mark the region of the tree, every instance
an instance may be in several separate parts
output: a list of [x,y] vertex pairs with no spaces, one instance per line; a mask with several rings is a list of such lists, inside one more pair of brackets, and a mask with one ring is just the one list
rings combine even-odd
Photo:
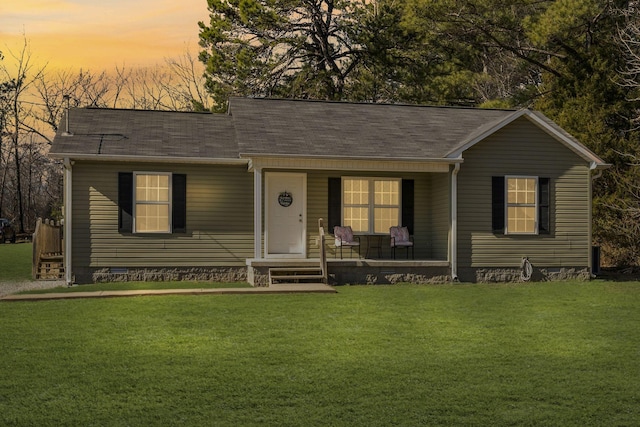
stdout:
[[567,0],[552,4],[539,19],[531,25],[532,38],[540,45],[545,45],[563,54],[551,59],[551,64],[560,72],[560,76],[545,76],[542,87],[544,95],[536,100],[535,107],[543,111],[613,166],[599,179],[594,182],[594,236],[597,243],[604,247],[603,256],[607,264],[620,265],[637,265],[640,260],[640,230],[633,222],[633,206],[638,206],[636,183],[639,176],[634,160],[639,153],[638,131],[634,128],[633,120],[638,110],[638,102],[633,100],[632,91],[623,85],[620,71],[627,68],[627,60],[621,53],[617,37],[618,29],[624,26],[626,19],[621,11],[629,12],[632,7],[629,2],[599,1],[575,2]]
[[[6,184],[8,168],[7,167],[8,157],[5,153],[5,139],[7,136],[5,123],[7,118],[8,108],[8,101],[7,96],[10,89],[6,81],[0,81],[0,172],[0,217],[4,215],[4,199],[6,191]],[[2,52],[0,52],[0,62],[4,59]]]
[[200,45],[205,49],[200,54],[200,59],[206,64],[207,78],[207,89],[212,93],[218,109],[224,109],[229,95],[260,96],[284,96],[302,98],[337,99],[342,98],[346,80],[359,62],[361,47],[354,43],[351,36],[355,31],[352,17],[356,10],[365,7],[365,1],[328,0],[229,0],[208,0],[210,19],[208,26],[200,22]]
[[360,61],[353,71],[348,81],[345,98],[353,101],[419,103],[457,105],[470,105],[475,103],[475,96],[472,83],[476,77],[473,72],[463,64],[464,55],[462,50],[452,49],[448,43],[441,38],[441,34],[418,18],[411,4],[399,1],[389,1],[379,0],[368,2],[353,15],[357,25],[353,25],[355,32],[352,37],[361,47]]
[[180,57],[166,59],[164,64],[150,67],[138,68],[115,67],[112,72],[84,70],[73,71],[69,70],[58,70],[40,74],[34,84],[33,93],[37,98],[41,108],[34,111],[34,117],[50,131],[44,136],[49,143],[61,120],[63,112],[67,105],[67,96],[70,107],[124,108],[137,109],[185,111],[208,111],[211,107],[211,99],[204,89],[203,67],[188,50]]
[[[637,1],[632,3],[626,8],[618,8],[616,11],[624,22],[618,27],[617,38],[625,65],[620,71],[622,77],[621,84],[630,90],[630,101],[640,101],[640,14],[637,12],[640,5]],[[640,127],[640,109],[638,109],[633,120],[635,128]]]
[[610,41],[618,45],[616,68],[617,79],[608,81],[617,83],[619,92],[624,94],[624,100],[618,100],[616,104],[621,104],[625,106],[624,114],[620,114],[619,107],[614,110],[617,120],[611,120],[618,132],[607,147],[612,167],[607,173],[603,182],[599,187],[600,198],[597,207],[596,223],[599,241],[607,250],[613,263],[620,266],[638,266],[640,259],[640,103],[640,16],[637,9],[640,5],[636,2],[630,2],[619,6],[611,11],[616,23],[616,35]]
[[416,16],[411,5],[399,0],[309,0],[303,1],[281,0],[209,0],[210,24],[200,23],[200,44],[204,48],[199,57],[207,65],[207,88],[213,96],[218,110],[224,110],[229,96],[268,96],[375,102],[397,102],[451,104],[474,104],[473,72],[461,65],[460,57],[470,49],[454,47]]
[[[19,233],[25,233],[25,216],[22,157],[25,151],[24,145],[27,144],[27,151],[29,142],[34,140],[26,138],[27,135],[44,136],[41,132],[32,125],[29,120],[32,115],[33,105],[26,102],[25,97],[36,79],[43,73],[44,68],[37,68],[31,63],[32,56],[26,38],[22,48],[17,54],[9,51],[10,56],[14,59],[16,68],[13,72],[5,65],[0,66],[0,74],[5,78],[3,103],[5,113],[3,123],[4,130],[9,136],[10,149],[13,165],[14,192],[18,221]],[[9,168],[9,163],[5,163],[4,167]]]
[[[541,96],[540,87],[544,75],[560,78],[562,71],[556,68],[552,60],[566,55],[558,47],[545,43],[536,43],[542,36],[531,30],[537,24],[539,33],[545,27],[540,20],[554,5],[554,1],[526,0],[445,0],[436,2],[429,0],[409,0],[407,17],[411,18],[410,25],[430,34],[430,43],[451,56],[447,63],[454,64],[459,74],[463,74],[464,84],[472,87],[471,103],[478,105],[509,107],[531,106],[536,97]],[[574,0],[566,0],[558,3],[566,3]]]
[[204,67],[188,49],[183,55],[177,58],[172,58],[165,60],[171,74],[175,75],[175,84],[167,89],[173,99],[179,100],[178,105],[191,105],[191,110],[200,112],[209,111],[212,107],[211,99],[206,90],[206,80],[204,76]]

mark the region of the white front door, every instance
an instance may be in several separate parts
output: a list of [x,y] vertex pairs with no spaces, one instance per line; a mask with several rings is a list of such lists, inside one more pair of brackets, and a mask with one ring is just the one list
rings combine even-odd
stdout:
[[306,256],[306,174],[296,173],[273,173],[265,173],[266,181],[266,199],[264,205],[266,209],[265,252],[268,257],[287,257],[302,258]]

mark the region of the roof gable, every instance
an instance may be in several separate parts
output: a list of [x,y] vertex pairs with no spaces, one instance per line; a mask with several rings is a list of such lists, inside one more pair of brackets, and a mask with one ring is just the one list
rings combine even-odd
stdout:
[[479,129],[473,133],[456,148],[446,154],[446,158],[457,158],[462,157],[463,152],[467,150],[494,133],[507,126],[519,118],[524,117],[537,126],[556,140],[568,148],[588,162],[592,163],[596,167],[607,167],[608,165],[598,156],[583,145],[571,135],[541,113],[526,109],[522,109],[504,118]]

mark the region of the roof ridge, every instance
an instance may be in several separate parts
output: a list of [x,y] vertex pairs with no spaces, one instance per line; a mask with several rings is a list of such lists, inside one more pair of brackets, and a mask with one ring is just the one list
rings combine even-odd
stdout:
[[489,111],[494,111],[515,112],[524,108],[486,108],[475,106],[453,105],[414,104],[385,102],[367,102],[361,101],[339,100],[304,99],[296,98],[262,97],[231,97],[230,100],[261,101],[291,102],[308,103],[351,105],[362,106],[383,106],[402,107],[425,108],[455,109],[464,110]]
[[125,108],[104,107],[90,106],[83,107],[72,107],[71,110],[90,110],[111,111],[134,112],[141,112],[164,113],[175,113],[192,114],[213,115],[214,113],[210,111],[195,111],[173,110],[157,110],[147,109]]

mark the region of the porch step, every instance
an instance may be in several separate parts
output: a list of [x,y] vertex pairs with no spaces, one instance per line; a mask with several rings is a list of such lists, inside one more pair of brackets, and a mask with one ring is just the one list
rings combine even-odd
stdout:
[[63,254],[61,253],[43,253],[40,257],[41,261],[63,262]]
[[40,262],[37,268],[35,280],[57,280],[64,279],[65,275],[63,254],[59,252],[48,252],[40,255]]
[[312,267],[292,267],[288,268],[269,268],[269,285],[303,283],[323,283],[324,277],[320,268]]

